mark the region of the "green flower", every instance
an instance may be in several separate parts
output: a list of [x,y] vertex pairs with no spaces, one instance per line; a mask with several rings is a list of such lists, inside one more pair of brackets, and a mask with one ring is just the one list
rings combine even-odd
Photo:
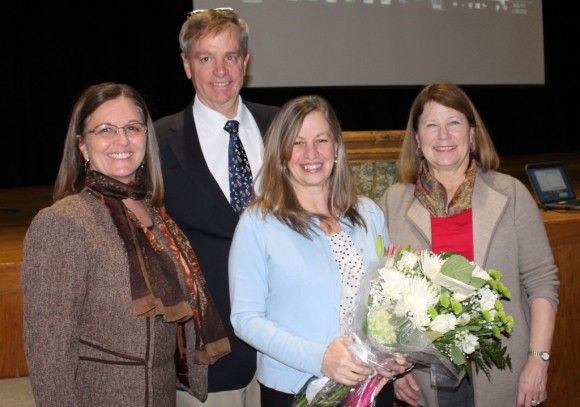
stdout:
[[372,309],[368,316],[368,329],[371,336],[379,342],[385,345],[397,344],[397,328],[390,323],[393,315],[382,309]]

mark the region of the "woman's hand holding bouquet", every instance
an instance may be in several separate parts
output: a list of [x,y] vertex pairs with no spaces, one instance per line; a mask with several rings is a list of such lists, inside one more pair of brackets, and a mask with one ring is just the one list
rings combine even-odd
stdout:
[[353,340],[348,337],[339,337],[332,342],[328,347],[323,358],[322,372],[328,377],[339,383],[349,386],[356,386],[374,373],[372,368],[351,352],[350,347]]
[[376,395],[389,380],[395,376],[403,373],[410,368],[411,364],[402,357],[385,359],[379,363],[368,358],[368,350],[353,337],[341,337],[334,340],[328,347],[324,357],[322,370],[325,376],[321,378],[314,377],[308,382],[297,396],[292,407],[365,407],[372,406]]

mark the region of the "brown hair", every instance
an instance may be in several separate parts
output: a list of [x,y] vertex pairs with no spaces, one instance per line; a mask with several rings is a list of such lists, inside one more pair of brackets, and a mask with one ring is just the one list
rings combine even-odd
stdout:
[[416,138],[420,118],[427,103],[433,101],[442,105],[456,110],[465,115],[471,128],[474,128],[473,145],[471,156],[484,172],[497,169],[499,165],[499,157],[496,151],[491,138],[476,108],[465,92],[457,85],[447,82],[440,82],[427,85],[417,95],[412,105],[409,116],[404,139],[399,159],[398,177],[400,182],[407,183],[415,183],[422,158],[417,155],[418,144]]
[[151,192],[153,205],[162,206],[164,195],[164,190],[159,157],[158,146],[152,120],[143,97],[131,85],[106,82],[91,86],[83,92],[74,104],[66,136],[63,154],[53,193],[53,200],[56,201],[70,195],[78,193],[85,187],[85,166],[84,159],[78,146],[78,137],[85,137],[85,127],[89,116],[102,105],[108,101],[123,97],[130,99],[140,111],[147,126],[147,142],[143,168],[138,170],[140,175],[144,182],[147,190]]

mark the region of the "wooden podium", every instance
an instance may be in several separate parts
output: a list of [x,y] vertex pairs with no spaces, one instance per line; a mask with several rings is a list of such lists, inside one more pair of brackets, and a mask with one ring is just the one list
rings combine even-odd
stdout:
[[580,393],[574,386],[580,379],[580,302],[579,298],[580,288],[580,263],[580,212],[558,212],[541,210],[554,257],[559,270],[560,287],[559,292],[560,304],[556,320],[556,324],[551,352],[551,360],[548,373],[548,399],[543,405],[547,407],[580,406]]

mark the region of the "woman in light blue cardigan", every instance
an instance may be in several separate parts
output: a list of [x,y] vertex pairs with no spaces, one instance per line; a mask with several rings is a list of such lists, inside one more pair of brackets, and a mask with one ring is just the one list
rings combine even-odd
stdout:
[[[312,376],[326,376],[340,383],[355,386],[373,373],[373,369],[356,358],[348,349],[350,338],[344,336],[357,287],[363,274],[379,262],[375,241],[380,234],[388,245],[388,236],[383,215],[377,205],[370,199],[358,196],[350,174],[346,150],[339,123],[330,105],[319,96],[303,96],[290,101],[281,109],[266,135],[264,162],[259,178],[261,191],[242,216],[236,230],[229,256],[229,279],[232,308],[231,320],[237,335],[258,351],[257,377],[261,387],[262,406],[290,406],[295,395]],[[396,366],[394,372],[380,372],[388,379],[408,366]]]

